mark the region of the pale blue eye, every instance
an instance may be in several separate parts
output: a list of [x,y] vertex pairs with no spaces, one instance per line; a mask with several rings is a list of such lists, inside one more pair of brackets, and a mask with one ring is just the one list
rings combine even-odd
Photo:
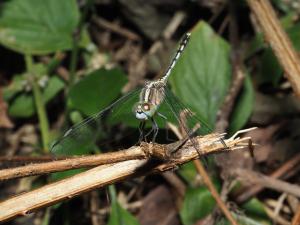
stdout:
[[148,115],[146,113],[142,112],[136,112],[136,115],[135,115],[137,119],[142,120],[147,120],[148,119]]

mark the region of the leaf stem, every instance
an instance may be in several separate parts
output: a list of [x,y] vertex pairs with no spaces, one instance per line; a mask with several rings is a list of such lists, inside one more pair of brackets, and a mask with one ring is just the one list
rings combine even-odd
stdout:
[[44,101],[39,87],[36,81],[36,78],[33,66],[33,59],[31,55],[30,54],[26,54],[25,56],[26,68],[29,75],[29,79],[31,83],[33,89],[34,101],[35,103],[38,116],[41,134],[42,140],[43,152],[46,153],[48,152],[49,136],[49,124]]
[[93,4],[93,0],[88,0],[85,7],[81,17],[77,28],[74,32],[73,37],[73,43],[71,56],[70,67],[69,69],[70,73],[69,83],[68,84],[69,88],[74,84],[76,72],[76,67],[78,60],[79,45],[78,42],[80,41],[83,28],[85,19],[87,16],[88,11],[91,5]]
[[68,85],[69,89],[74,83],[75,79],[76,66],[78,59],[78,49],[79,51],[78,44],[78,39],[81,39],[79,38],[74,37],[81,34],[74,34],[73,40],[73,44],[71,56],[70,67],[70,75]]

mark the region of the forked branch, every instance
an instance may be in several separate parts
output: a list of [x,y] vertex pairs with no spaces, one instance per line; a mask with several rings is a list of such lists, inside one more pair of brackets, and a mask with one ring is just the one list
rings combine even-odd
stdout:
[[[128,179],[153,173],[161,172],[176,168],[180,165],[200,157],[198,153],[191,142],[187,141],[184,145],[179,148],[174,154],[170,154],[179,143],[164,145],[143,143],[141,146],[132,148],[144,152],[146,158],[142,159],[134,159],[116,163],[99,166],[71,177],[45,186],[21,195],[8,199],[0,204],[0,222],[13,218],[17,216],[24,215],[45,206],[54,204],[65,199],[68,199],[80,194],[96,188],[103,187],[110,184]],[[216,134],[210,134],[196,139],[201,149],[200,155],[204,155],[221,152],[232,151],[247,147],[250,137],[240,138],[233,137],[224,141],[229,148],[224,148],[223,144],[219,142],[220,138],[224,135]]]

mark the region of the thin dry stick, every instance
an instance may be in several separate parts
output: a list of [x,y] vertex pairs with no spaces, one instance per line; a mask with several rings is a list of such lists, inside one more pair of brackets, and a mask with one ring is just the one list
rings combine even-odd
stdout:
[[93,18],[92,16],[92,21],[99,27],[106,29],[123,36],[129,39],[129,40],[136,41],[141,39],[140,36],[129,30],[122,27],[115,23],[110,22],[102,18],[95,16]]
[[[280,178],[284,175],[288,173],[290,171],[297,165],[299,165],[300,161],[300,154],[299,154],[294,157],[293,157],[276,170],[270,175],[269,176],[273,178]],[[236,199],[237,202],[240,203],[244,202],[253,196],[260,192],[264,189],[264,187],[260,185],[254,185],[256,186],[251,185],[250,187],[243,191],[242,192]]]
[[[77,195],[87,191],[130,178],[150,174],[148,173],[160,172],[176,168],[180,165],[199,157],[198,153],[194,148],[192,144],[189,141],[178,150],[174,157],[170,159],[168,150],[174,150],[173,145],[144,144],[140,148],[157,158],[161,156],[161,160],[151,160],[144,159],[134,160],[130,160],[109,165],[99,166],[71,177],[45,186],[29,192],[12,198],[0,203],[0,222],[13,218],[20,215],[25,215],[34,210],[56,203],[65,199],[69,199]],[[210,135],[206,135],[205,138],[197,138],[198,144],[201,145],[203,154],[207,154],[215,152],[232,151],[243,148],[247,145],[250,138],[234,139],[233,138],[226,140],[226,143],[229,148],[224,149],[224,146],[218,142],[220,135],[216,134],[212,134]],[[168,161],[163,160],[168,158]]]
[[184,12],[180,11],[179,11],[175,13],[175,14],[163,32],[163,35],[164,39],[170,39],[171,37],[175,32],[184,19],[186,15]]
[[265,37],[265,39],[270,45],[279,61],[285,72],[288,80],[289,80],[294,91],[296,95],[300,99],[300,62],[297,53],[294,48],[290,40],[287,35],[282,28],[273,8],[268,0],[247,0],[250,7],[261,27]]
[[[201,162],[198,160],[194,160],[193,162],[198,172],[202,177],[205,184],[211,193],[213,197],[216,201],[218,205],[224,214],[227,219],[234,225],[238,225],[237,221],[235,220],[228,209],[225,204],[222,200],[216,189],[209,176]],[[175,132],[179,139],[181,139],[183,138],[181,134],[177,132]],[[183,115],[183,120],[185,119]],[[200,145],[199,145],[199,146],[203,147]],[[195,149],[196,151],[196,146]]]
[[194,163],[198,172],[199,172],[202,177],[204,182],[208,188],[215,200],[227,219],[229,220],[231,224],[236,225],[238,225],[237,221],[235,220],[229,210],[225,204],[222,200],[216,189],[213,184],[203,166],[200,162],[199,160],[194,160]]
[[228,125],[228,121],[231,113],[233,109],[233,106],[238,95],[243,85],[243,82],[245,77],[244,70],[243,71],[244,66],[240,54],[240,48],[238,28],[236,15],[235,2],[233,1],[229,1],[230,19],[229,27],[230,41],[232,48],[231,54],[232,74],[233,74],[231,87],[225,99],[221,109],[219,111],[218,120],[216,126],[216,132],[223,132],[227,129]]
[[[230,14],[227,16],[229,23],[229,28],[230,40],[232,48],[231,56],[232,72],[233,76],[232,79],[232,83],[229,91],[219,112],[218,118],[216,126],[216,132],[223,132],[227,129],[228,125],[228,120],[233,108],[234,103],[239,93],[244,81],[245,76],[244,74],[242,61],[239,52],[239,35],[234,2],[228,1]],[[223,182],[221,193],[220,200],[226,202],[228,192],[228,188],[229,180],[224,180],[224,184]],[[215,157],[216,164],[220,167],[223,172],[229,169],[224,163],[224,157],[222,154]],[[219,213],[219,209],[215,208],[212,213],[212,219]],[[233,218],[231,213],[227,210],[223,212],[226,213],[228,217]]]
[[0,170],[0,181],[21,177],[31,176],[35,175],[39,175],[56,172],[69,170],[72,169],[84,168],[108,164],[134,159],[144,159],[148,156],[144,153],[141,148],[136,147],[132,147],[132,148],[125,150],[115,152],[93,155],[78,157],[69,158],[62,160],[56,160],[51,162],[31,164],[14,168]]
[[291,194],[295,196],[300,197],[300,186],[283,181],[258,173],[251,170],[243,169],[237,169],[234,173],[234,175],[238,176],[241,180],[251,183],[258,184],[265,187],[281,192],[285,192]]
[[298,209],[294,216],[292,220],[292,225],[299,225],[300,223],[300,204],[298,208]]
[[281,225],[290,225],[289,221],[288,221],[282,217],[280,216],[275,215],[273,211],[273,210],[268,207],[264,205],[263,208],[264,206],[264,211],[266,212],[269,217]]

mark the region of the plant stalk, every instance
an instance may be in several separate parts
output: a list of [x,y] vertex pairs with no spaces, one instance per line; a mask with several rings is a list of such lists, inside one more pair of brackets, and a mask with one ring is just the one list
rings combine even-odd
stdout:
[[33,91],[34,99],[35,104],[38,116],[41,134],[43,151],[44,153],[48,153],[49,135],[49,124],[47,115],[45,107],[45,103],[42,96],[41,91],[36,81],[36,76],[33,67],[33,59],[31,55],[27,54],[25,57],[26,66],[29,76]]
[[93,0],[88,0],[84,9],[77,28],[74,32],[73,37],[73,43],[71,57],[70,65],[69,72],[70,70],[70,75],[68,85],[69,88],[74,84],[75,80],[76,71],[76,67],[78,60],[79,45],[78,43],[81,39],[84,22],[87,16],[88,11],[93,3]]

